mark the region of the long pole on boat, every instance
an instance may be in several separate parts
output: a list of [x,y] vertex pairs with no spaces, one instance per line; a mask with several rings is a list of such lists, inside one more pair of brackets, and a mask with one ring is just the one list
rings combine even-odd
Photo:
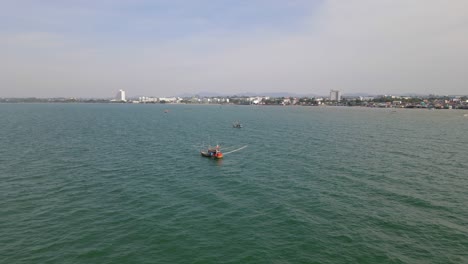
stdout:
[[228,152],[224,153],[224,155],[239,151],[247,147],[249,145],[246,145],[242,147]]

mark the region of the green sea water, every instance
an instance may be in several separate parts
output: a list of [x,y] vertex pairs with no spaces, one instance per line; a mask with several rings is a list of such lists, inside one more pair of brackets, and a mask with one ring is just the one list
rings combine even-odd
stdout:
[[[468,263],[468,118],[463,111],[452,110],[431,111],[328,107],[299,107],[101,104],[0,104],[0,263]],[[220,144],[226,154],[223,161],[200,157],[200,150],[208,145]],[[233,128],[232,123],[239,119],[244,127],[240,129]],[[229,152],[247,145],[242,151]]]

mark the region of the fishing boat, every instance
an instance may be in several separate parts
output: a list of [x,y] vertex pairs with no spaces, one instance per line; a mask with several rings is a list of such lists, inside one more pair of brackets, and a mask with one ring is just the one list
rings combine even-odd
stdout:
[[233,128],[242,128],[242,124],[238,121],[237,121],[233,123]]
[[210,147],[205,151],[201,150],[203,151],[200,152],[202,156],[207,157],[213,158],[215,159],[219,159],[223,158],[223,154],[220,150],[220,148],[218,144],[215,148],[210,148]]

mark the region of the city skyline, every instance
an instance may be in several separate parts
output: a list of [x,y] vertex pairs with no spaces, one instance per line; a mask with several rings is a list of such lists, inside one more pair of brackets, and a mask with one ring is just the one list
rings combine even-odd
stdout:
[[120,89],[130,91],[130,95],[167,96],[205,92],[224,94],[263,93],[328,94],[330,90],[340,90],[346,93],[391,94],[466,94],[468,79],[464,65],[468,58],[468,22],[465,18],[468,2],[460,0],[448,1],[373,1],[365,0],[337,1],[251,1],[247,2],[211,1],[119,1],[73,1],[65,3],[53,1],[20,1],[0,3],[0,49],[2,77],[0,81],[0,97],[108,97]]

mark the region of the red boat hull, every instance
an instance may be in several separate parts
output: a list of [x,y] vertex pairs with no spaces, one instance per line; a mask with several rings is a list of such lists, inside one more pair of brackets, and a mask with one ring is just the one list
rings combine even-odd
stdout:
[[223,154],[220,152],[216,153],[212,152],[206,152],[202,151],[201,154],[202,156],[207,157],[213,158],[215,159],[219,159],[223,158]]

